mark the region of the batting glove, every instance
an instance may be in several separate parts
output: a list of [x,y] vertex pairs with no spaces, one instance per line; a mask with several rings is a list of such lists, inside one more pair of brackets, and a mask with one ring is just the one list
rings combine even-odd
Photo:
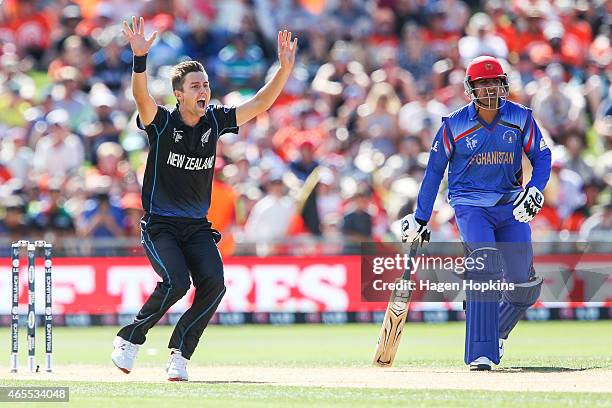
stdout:
[[544,196],[537,188],[532,186],[528,189],[521,192],[514,202],[513,215],[517,221],[527,223],[531,221],[543,207],[544,201]]
[[429,241],[430,231],[426,224],[421,221],[417,221],[414,214],[409,214],[403,218],[401,222],[402,232],[402,241],[405,243],[418,241],[422,244],[427,241]]

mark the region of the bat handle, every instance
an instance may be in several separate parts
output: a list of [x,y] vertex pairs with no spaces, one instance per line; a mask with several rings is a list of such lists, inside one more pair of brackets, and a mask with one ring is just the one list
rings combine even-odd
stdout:
[[422,246],[422,243],[419,243],[419,241],[414,241],[411,245],[408,254],[408,258],[407,267],[402,275],[402,279],[409,280],[413,270],[413,265],[412,261],[416,254],[419,246]]

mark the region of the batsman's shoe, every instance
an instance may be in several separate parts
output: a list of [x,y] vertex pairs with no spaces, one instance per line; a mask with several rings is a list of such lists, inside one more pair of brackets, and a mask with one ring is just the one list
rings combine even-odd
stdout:
[[176,349],[171,349],[171,353],[168,360],[166,367],[167,372],[169,381],[188,381],[188,376],[186,368],[188,360],[182,356],[181,351]]
[[483,356],[478,358],[470,363],[470,371],[490,371],[493,364],[492,361],[488,358]]
[[137,353],[139,349],[139,345],[134,344],[118,336],[116,336],[113,342],[114,349],[111,355],[111,358],[114,364],[122,371],[128,375],[132,370]]

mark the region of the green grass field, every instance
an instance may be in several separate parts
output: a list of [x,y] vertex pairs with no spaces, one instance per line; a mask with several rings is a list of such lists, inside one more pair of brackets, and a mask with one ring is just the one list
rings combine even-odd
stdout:
[[[576,388],[567,391],[579,391],[581,383],[602,374],[610,378],[612,370],[612,321],[595,322],[521,322],[507,343],[500,371],[488,373],[470,373],[463,364],[463,324],[408,324],[393,370],[384,374],[399,379],[412,375],[416,380],[425,375],[434,379],[431,389],[420,389],[394,384],[387,389],[362,386],[295,386],[283,385],[287,379],[279,378],[279,386],[273,381],[247,381],[225,377],[221,381],[212,375],[220,367],[231,366],[270,371],[292,368],[295,373],[330,372],[349,370],[375,377],[381,372],[369,367],[379,327],[375,325],[358,324],[333,326],[317,325],[273,326],[210,326],[190,363],[190,382],[178,384],[164,382],[163,369],[167,356],[167,342],[172,328],[165,326],[156,327],[149,332],[147,342],[140,350],[135,371],[127,376],[114,369],[109,357],[116,328],[55,328],[54,333],[54,359],[57,372],[50,374],[8,373],[9,329],[0,329],[0,344],[6,344],[6,358],[0,365],[0,386],[70,386],[70,403],[52,406],[105,407],[159,407],[181,402],[207,406],[349,406],[353,407],[392,406],[465,406],[526,407],[559,406],[612,407],[612,384],[607,392],[507,391],[504,383],[522,380],[528,375],[545,382],[563,381]],[[88,366],[89,376],[58,380],[63,367],[77,367]],[[449,389],[435,382],[435,378],[454,376],[460,384]],[[26,368],[25,334],[21,331],[20,369]],[[498,385],[472,392],[473,385],[492,378]],[[99,367],[100,381],[91,381],[91,367]],[[42,330],[37,335],[37,350],[44,350],[43,335]],[[36,362],[44,364],[41,352]]]

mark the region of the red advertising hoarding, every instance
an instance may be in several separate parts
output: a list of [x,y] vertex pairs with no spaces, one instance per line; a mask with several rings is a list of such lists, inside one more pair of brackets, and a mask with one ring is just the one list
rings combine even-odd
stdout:
[[[233,257],[224,260],[227,292],[219,308],[220,312],[272,313],[277,312],[307,313],[316,312],[362,312],[384,310],[385,303],[361,302],[360,256],[319,256],[315,257]],[[56,258],[53,262],[53,314],[93,314],[136,313],[160,279],[145,257],[111,257],[107,258]],[[0,259],[0,315],[10,315],[11,299],[11,284],[10,259]],[[44,306],[43,268],[41,259],[36,271],[36,297],[37,311],[42,313]],[[581,262],[587,262],[601,270],[612,270],[612,255],[594,255],[582,258]],[[563,262],[563,258],[554,256],[536,257],[536,270],[556,269]],[[20,273],[20,306],[23,311],[27,304],[27,270],[23,264]],[[193,300],[194,288],[170,309],[170,313],[179,313],[187,309]],[[460,306],[455,302],[446,305],[432,304],[413,305],[412,310],[438,310],[442,308],[455,309]],[[603,284],[604,301],[597,303],[597,307],[612,307],[609,289],[611,282],[608,278]],[[583,306],[577,302],[570,302],[569,291],[565,302],[555,302],[555,307]],[[575,291],[585,291],[585,286],[578,275],[570,290]],[[552,273],[545,281],[544,289],[559,284]]]

